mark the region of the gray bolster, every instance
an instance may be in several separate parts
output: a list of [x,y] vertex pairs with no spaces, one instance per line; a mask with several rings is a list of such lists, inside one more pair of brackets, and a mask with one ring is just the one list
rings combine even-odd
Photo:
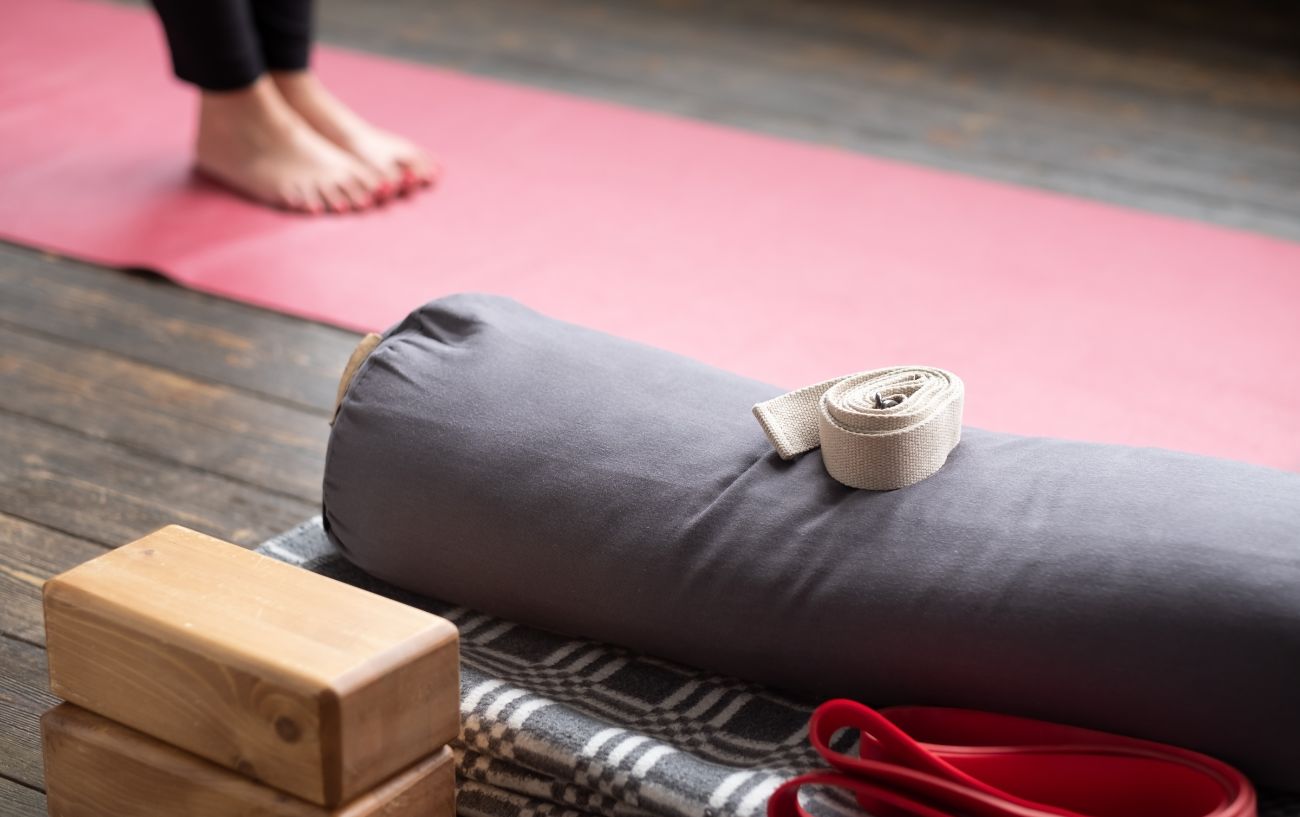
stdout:
[[942,470],[916,485],[892,492],[853,491],[829,477],[816,450],[785,462],[772,450],[750,407],[783,391],[669,353],[547,318],[505,298],[463,294],[427,304],[389,332],[361,366],[344,394],[331,437],[323,489],[328,534],[358,566],[396,585],[518,621],[817,696],[847,696],[877,705],[904,703],[971,707],[1049,719],[1178,744],[1217,755],[1272,785],[1300,788],[1300,476],[1235,462],[1157,450],[1021,437],[967,428]]

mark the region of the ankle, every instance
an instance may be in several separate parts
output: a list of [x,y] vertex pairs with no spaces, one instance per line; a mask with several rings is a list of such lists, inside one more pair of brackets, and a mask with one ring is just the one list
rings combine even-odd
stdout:
[[231,91],[203,91],[200,96],[199,115],[201,125],[242,125],[250,122],[275,120],[289,113],[288,107],[278,91],[276,86],[266,75],[262,75],[249,86]]
[[271,71],[268,75],[270,82],[282,97],[291,104],[309,99],[318,97],[325,92],[324,86],[313,72],[309,69],[287,71]]
[[317,132],[337,145],[347,148],[359,134],[365,132],[369,125],[335,97],[313,72],[307,70],[286,72],[274,72],[270,74],[271,80],[287,106]]

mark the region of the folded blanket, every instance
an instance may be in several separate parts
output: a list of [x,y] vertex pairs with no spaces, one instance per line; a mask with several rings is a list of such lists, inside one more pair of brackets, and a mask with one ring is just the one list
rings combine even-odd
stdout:
[[[764,814],[767,797],[784,779],[823,765],[807,741],[807,720],[813,705],[752,684],[691,669],[599,643],[569,639],[406,592],[368,576],[347,561],[325,535],[318,517],[261,545],[261,553],[449,617],[462,631],[462,735],[456,746],[459,781],[458,812],[465,817],[745,817]],[[816,817],[847,817],[861,812],[840,794],[817,792],[804,804]],[[1300,817],[1300,796],[1262,791],[1259,817]],[[835,748],[852,752],[856,736],[843,735]]]
[[[783,780],[822,765],[806,739],[812,702],[796,700],[739,680],[712,675],[599,643],[569,639],[406,592],[368,576],[342,557],[315,518],[261,545],[261,553],[434,612],[453,621],[461,631],[462,735],[456,747],[460,785],[459,813],[471,817],[575,815],[690,817],[762,815],[769,795]],[[841,796],[817,796],[812,807],[817,816],[853,813],[851,801]],[[851,750],[857,737],[846,735],[840,748]]]
[[[750,411],[782,390],[666,352],[544,317],[509,299],[467,294],[431,302],[390,331],[360,366],[341,399],[323,477],[326,533],[362,570],[406,589],[574,637],[585,637],[812,697],[848,697],[879,707],[904,704],[983,709],[1102,730],[1194,749],[1231,763],[1263,783],[1300,788],[1300,475],[1176,452],[1022,437],[966,428],[940,471],[894,492],[853,490],[828,475],[820,450],[781,460]],[[966,401],[999,399],[968,383]],[[1120,388],[1097,399],[1124,399]]]

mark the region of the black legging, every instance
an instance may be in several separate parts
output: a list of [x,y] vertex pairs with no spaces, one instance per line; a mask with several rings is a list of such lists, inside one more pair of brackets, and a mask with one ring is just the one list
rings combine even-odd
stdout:
[[174,70],[180,79],[211,91],[233,90],[248,86],[267,70],[301,70],[308,66],[313,36],[313,0],[152,0],[163,24],[171,52]]

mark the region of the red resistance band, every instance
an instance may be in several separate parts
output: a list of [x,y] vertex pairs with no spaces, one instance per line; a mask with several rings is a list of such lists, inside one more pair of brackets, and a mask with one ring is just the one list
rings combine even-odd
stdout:
[[[865,810],[878,817],[1256,817],[1256,795],[1250,782],[1235,769],[1215,759],[1187,750],[1091,730],[969,710],[925,707],[900,707],[877,711],[850,700],[831,700],[815,710],[810,723],[810,742],[833,769],[802,775],[783,784],[768,800],[768,817],[810,817],[797,798],[802,786],[828,786],[850,791]],[[861,758],[831,750],[831,738],[843,728],[861,731]]]

